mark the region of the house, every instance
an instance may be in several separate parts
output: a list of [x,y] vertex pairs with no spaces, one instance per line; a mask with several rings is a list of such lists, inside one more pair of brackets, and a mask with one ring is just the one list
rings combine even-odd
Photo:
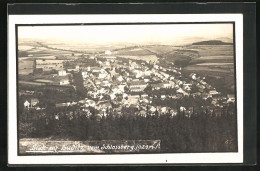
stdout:
[[188,95],[187,91],[186,93],[182,88],[178,88],[180,89],[176,90],[176,93],[180,93],[184,95]]
[[31,101],[31,107],[32,107],[36,106],[39,102],[40,101],[36,98],[32,98]]
[[161,95],[161,99],[166,99],[166,96],[165,95]]
[[96,85],[100,85],[102,81],[103,80],[97,79],[96,78],[95,83]]
[[148,94],[143,94],[142,93],[141,98],[145,98],[148,97]]
[[201,93],[199,92],[195,92],[197,93],[192,93],[193,98],[194,97],[197,96],[201,96]]
[[60,85],[69,85],[70,83],[68,79],[64,79],[60,80]]
[[137,95],[129,95],[127,100],[128,102],[128,104],[137,104],[139,99],[139,96]]
[[118,86],[119,90],[122,92],[126,91],[124,89],[126,85],[122,84],[121,84],[119,85]]
[[172,82],[167,82],[163,83],[163,88],[174,88],[175,83],[171,81]]
[[129,90],[133,92],[139,92],[144,90],[147,86],[147,84],[143,81],[134,81],[130,83],[129,84]]
[[183,84],[184,89],[190,91],[191,89],[192,84],[184,83],[186,84]]
[[192,74],[191,78],[194,80],[196,80],[196,74]]
[[102,71],[102,68],[98,67],[92,67],[90,68],[93,73],[98,73]]
[[112,108],[112,107],[111,103],[107,102],[100,104],[99,105],[98,109],[102,111],[104,116],[108,115],[107,114],[107,111]]
[[103,79],[107,77],[108,75],[105,73],[99,73],[99,74],[98,78]]
[[151,71],[147,70],[149,71],[145,71],[144,74],[146,76],[150,76],[151,75]]
[[178,85],[182,85],[183,83],[183,81],[178,80],[177,83]]
[[235,95],[233,94],[228,94],[227,97],[228,98],[227,102],[230,103],[234,103],[235,101]]
[[202,80],[201,80],[200,83],[204,85],[208,84],[204,81]]
[[88,76],[89,75],[88,72],[84,71],[83,70],[82,75],[83,79],[86,79]]
[[154,67],[155,69],[159,69],[159,66],[158,65],[154,65]]
[[67,103],[58,103],[54,106],[56,106],[56,108],[63,107],[67,107]]
[[116,95],[114,94],[110,94],[111,101],[112,99],[113,101],[116,97]]
[[155,112],[157,109],[153,106],[151,106],[150,110],[151,112]]
[[124,105],[128,105],[128,100],[124,99],[122,101],[123,106]]
[[116,79],[121,82],[124,80],[122,76],[121,75]]
[[[114,62],[116,58],[116,56],[104,56],[102,57],[107,59],[107,61],[109,61]],[[111,53],[112,55],[112,52]]]
[[106,50],[105,53],[105,55],[111,55],[113,53],[109,50]]
[[180,99],[182,97],[181,94],[176,94],[178,95],[169,95],[170,98],[175,99]]
[[144,104],[148,104],[150,101],[149,100],[145,98],[144,100],[143,98],[141,102]]
[[167,112],[167,107],[162,107],[161,109],[161,113],[164,114]]
[[172,76],[171,75],[170,80],[174,80],[176,78]]
[[181,106],[180,109],[181,112],[186,111],[186,108]]
[[88,106],[92,107],[95,107],[96,104],[95,101],[91,100],[86,100],[85,104],[87,108]]
[[211,90],[210,89],[209,94],[213,95],[214,94],[218,94],[220,93],[215,90]]
[[61,76],[66,76],[66,71],[64,70],[60,70],[59,72],[58,70],[58,75]]
[[24,103],[24,108],[30,108],[30,103],[26,100]]
[[177,114],[177,110],[175,109],[171,109],[170,112],[171,117],[172,116],[176,116]]
[[153,83],[152,85],[151,83],[152,90],[158,90],[164,87],[163,83]]
[[145,77],[144,82],[146,82],[146,83],[150,81],[150,79],[146,78]]
[[226,96],[222,95],[221,93],[217,94],[212,94],[212,99],[215,100],[213,99],[218,100],[226,99]]
[[202,95],[202,99],[206,100],[207,99],[211,97],[212,97],[212,95],[207,93],[203,93]]
[[145,117],[147,116],[145,115],[147,115],[145,110],[141,110],[139,114],[140,116]]

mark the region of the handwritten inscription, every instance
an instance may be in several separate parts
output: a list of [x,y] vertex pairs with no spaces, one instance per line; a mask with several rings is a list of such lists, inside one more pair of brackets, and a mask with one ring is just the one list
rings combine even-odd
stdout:
[[121,141],[113,140],[115,141],[107,141],[109,142],[101,141],[96,141],[74,142],[73,144],[73,141],[69,142],[63,141],[62,142],[54,141],[53,142],[49,141],[37,143],[38,142],[27,143],[27,145],[22,145],[19,147],[23,148],[26,153],[79,153],[83,153],[81,152],[90,153],[104,153],[109,152],[109,153],[113,152],[118,153],[124,152],[122,153],[133,152],[140,152],[159,151],[160,149],[160,141],[158,140],[142,140],[138,142],[133,141],[135,140],[123,141],[119,140]]

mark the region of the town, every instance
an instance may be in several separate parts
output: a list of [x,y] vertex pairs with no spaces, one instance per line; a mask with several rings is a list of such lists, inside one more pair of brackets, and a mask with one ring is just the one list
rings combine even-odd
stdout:
[[181,113],[188,118],[202,112],[219,116],[226,112],[228,113],[227,107],[235,104],[235,98],[234,94],[225,94],[218,91],[218,88],[208,84],[206,76],[201,76],[195,72],[184,73],[181,66],[176,65],[172,62],[161,63],[159,60],[123,58],[117,55],[116,51],[111,51],[107,50],[103,52],[90,54],[75,54],[58,56],[54,59],[33,58],[33,72],[27,75],[19,75],[19,109],[25,111],[34,111],[42,113],[49,109],[60,111],[64,109],[67,111],[54,113],[55,119],[59,120],[61,113],[73,116],[74,111],[79,111],[80,114],[90,118],[94,113],[98,120],[103,117],[110,115],[117,117],[124,115],[133,115],[141,117],[167,115],[173,117]]

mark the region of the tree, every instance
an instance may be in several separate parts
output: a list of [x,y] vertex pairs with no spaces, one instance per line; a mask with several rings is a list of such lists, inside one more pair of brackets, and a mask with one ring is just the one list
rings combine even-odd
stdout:
[[74,78],[74,82],[76,87],[76,91],[79,97],[81,97],[85,98],[87,94],[86,89],[84,86],[83,81],[82,72],[77,72],[79,73],[74,73],[73,78]]

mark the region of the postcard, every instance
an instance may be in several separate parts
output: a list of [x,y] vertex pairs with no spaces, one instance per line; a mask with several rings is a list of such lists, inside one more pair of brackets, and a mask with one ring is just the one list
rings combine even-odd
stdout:
[[132,15],[127,15],[9,15],[8,35],[9,37],[8,60],[8,142],[9,164],[166,164],[189,163],[243,163],[243,157],[243,14],[176,14]]

